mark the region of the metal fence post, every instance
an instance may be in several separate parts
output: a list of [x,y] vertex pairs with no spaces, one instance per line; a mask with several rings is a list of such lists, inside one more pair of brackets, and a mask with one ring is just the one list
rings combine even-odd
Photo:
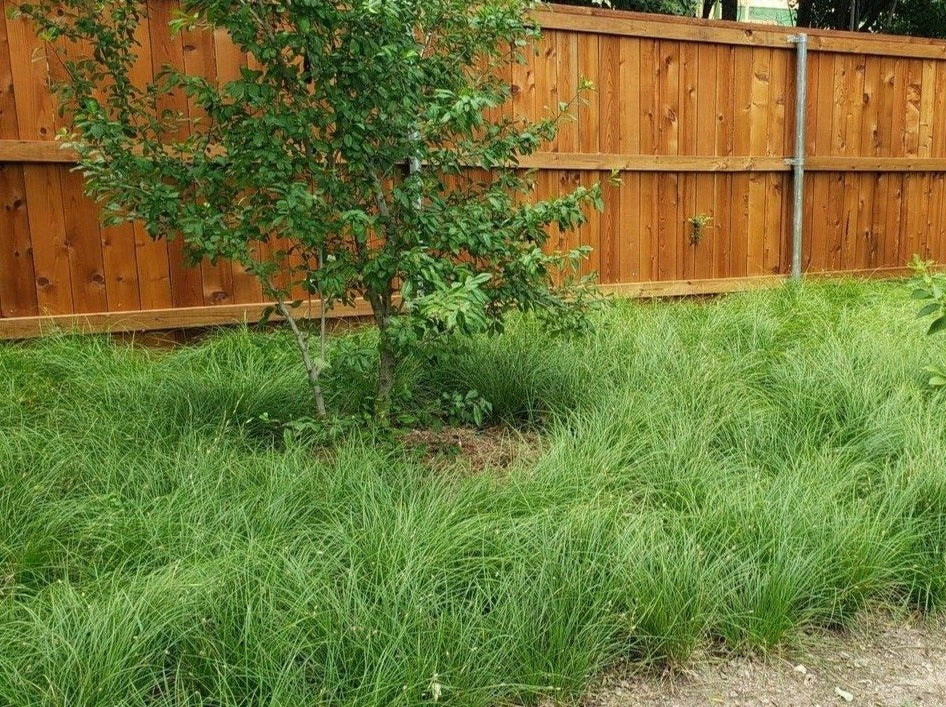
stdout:
[[791,276],[795,281],[802,278],[803,209],[804,205],[805,143],[807,88],[807,62],[808,36],[803,34],[789,36],[789,41],[796,44],[796,100],[795,123],[795,156],[786,161],[793,166],[793,204],[792,235],[792,255]]

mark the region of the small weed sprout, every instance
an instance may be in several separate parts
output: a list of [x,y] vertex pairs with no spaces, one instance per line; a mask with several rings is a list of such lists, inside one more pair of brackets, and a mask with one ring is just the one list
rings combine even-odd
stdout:
[[699,245],[703,238],[706,229],[712,222],[714,218],[710,215],[701,213],[691,217],[687,220],[691,227],[690,240],[690,245],[695,246]]
[[[909,266],[915,275],[908,282],[912,290],[911,299],[924,303],[917,313],[917,318],[934,317],[927,331],[927,335],[936,334],[946,329],[946,273],[937,271],[933,260],[925,260],[915,253]],[[946,388],[946,369],[941,366],[926,366],[923,370],[930,375],[928,385],[933,388]]]

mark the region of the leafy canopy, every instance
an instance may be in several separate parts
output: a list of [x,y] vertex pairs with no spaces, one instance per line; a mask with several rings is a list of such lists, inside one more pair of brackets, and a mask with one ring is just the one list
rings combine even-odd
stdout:
[[[503,67],[522,60],[537,32],[527,21],[531,0],[183,0],[171,31],[226,33],[249,59],[235,80],[223,82],[165,67],[151,81],[138,80],[141,25],[148,16],[148,2],[121,0],[44,0],[19,6],[21,11],[34,18],[53,47],[64,47],[69,80],[61,92],[74,127],[68,137],[78,151],[89,192],[104,203],[109,220],[139,219],[153,237],[182,237],[193,258],[230,259],[258,277],[283,316],[291,318],[288,304],[300,290],[321,298],[327,307],[361,298],[370,303],[380,333],[379,402],[385,408],[398,356],[418,339],[499,330],[507,310],[535,311],[556,329],[581,327],[590,281],[574,274],[583,250],[548,255],[549,228],[572,229],[584,222],[583,207],[602,207],[598,189],[580,187],[557,198],[534,202],[531,176],[514,168],[520,155],[532,153],[551,137],[570,104],[556,105],[537,123],[498,115],[511,90],[501,78]],[[319,373],[327,362],[307,353],[307,334],[294,325],[317,398]]]

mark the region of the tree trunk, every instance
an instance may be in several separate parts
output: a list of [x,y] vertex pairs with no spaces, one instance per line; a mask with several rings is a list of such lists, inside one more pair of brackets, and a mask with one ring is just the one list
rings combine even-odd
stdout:
[[716,4],[717,0],[703,0],[701,14],[702,18],[705,19],[709,18]]
[[318,362],[313,361],[306,333],[301,330],[288,307],[281,298],[277,297],[277,309],[289,325],[293,333],[307,373],[308,380],[316,407],[316,411],[319,418],[324,418],[326,414],[326,408],[320,378],[325,366],[325,309],[324,300],[322,304],[323,309],[321,320],[321,355]]
[[375,415],[378,420],[385,423],[389,420],[391,408],[391,396],[394,382],[396,359],[390,340],[384,331],[382,331],[379,346],[379,373],[377,395],[375,402]]
[[378,421],[386,423],[390,417],[393,389],[397,364],[397,353],[389,331],[393,290],[382,294],[366,293],[366,297],[371,305],[374,318],[379,334],[378,352],[379,356],[378,373],[378,382],[374,407],[375,415]]
[[722,0],[722,19],[734,21],[738,20],[738,0]]

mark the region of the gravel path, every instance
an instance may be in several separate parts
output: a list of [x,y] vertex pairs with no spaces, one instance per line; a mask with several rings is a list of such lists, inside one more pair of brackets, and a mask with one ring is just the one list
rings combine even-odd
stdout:
[[630,705],[673,707],[691,707],[708,705],[763,706],[893,705],[897,707],[928,706],[946,706],[946,621],[915,622],[873,617],[846,634],[813,634],[804,636],[797,645],[781,654],[763,658],[699,658],[686,671],[661,675],[609,676],[582,701],[583,707],[616,707]]

